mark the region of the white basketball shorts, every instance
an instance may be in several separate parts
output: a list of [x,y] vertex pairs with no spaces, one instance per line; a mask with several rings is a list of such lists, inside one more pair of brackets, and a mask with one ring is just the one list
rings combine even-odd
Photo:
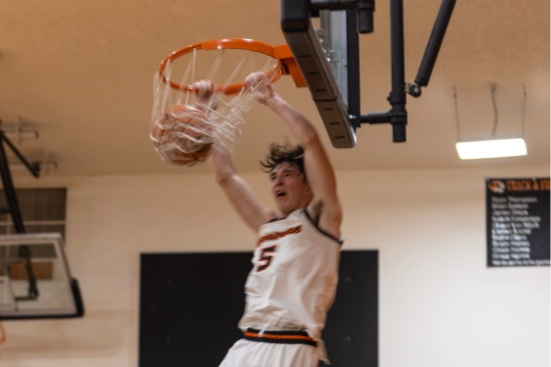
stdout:
[[291,344],[263,342],[241,339],[234,344],[230,349],[219,367],[318,367],[318,352],[317,347],[304,344]]

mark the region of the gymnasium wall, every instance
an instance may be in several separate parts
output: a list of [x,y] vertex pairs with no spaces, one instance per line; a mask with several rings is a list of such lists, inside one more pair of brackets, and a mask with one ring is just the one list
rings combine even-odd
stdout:
[[[344,249],[380,249],[380,367],[438,367],[466,366],[473,367],[547,367],[550,363],[550,276],[549,267],[486,268],[484,177],[549,176],[549,167],[517,169],[485,169],[390,171],[356,171],[338,172],[339,191],[345,212],[343,231],[346,240]],[[139,272],[139,253],[144,252],[224,251],[253,249],[254,237],[236,216],[208,174],[154,176],[48,177],[38,180],[16,177],[16,187],[68,187],[67,250],[72,272],[81,284],[87,315],[81,320],[6,321],[7,342],[0,347],[0,367],[137,367]],[[251,184],[263,203],[271,205],[268,178],[262,173],[247,173],[242,176]]]

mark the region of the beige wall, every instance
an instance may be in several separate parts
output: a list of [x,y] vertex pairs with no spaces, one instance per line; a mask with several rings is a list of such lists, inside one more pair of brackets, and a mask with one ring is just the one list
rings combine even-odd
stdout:
[[[521,169],[489,169],[338,172],[339,190],[345,211],[343,233],[346,239],[344,249],[380,249],[380,367],[410,367],[451,366],[548,367],[550,362],[549,313],[550,278],[549,267],[530,267],[490,269],[486,267],[484,178],[549,176],[549,167]],[[0,366],[5,367],[137,367],[138,336],[139,256],[141,252],[171,251],[175,252],[241,250],[251,249],[255,238],[235,215],[208,174],[45,178],[38,181],[20,178],[16,182],[17,187],[68,187],[67,250],[73,275],[79,280],[87,311],[86,317],[78,320],[4,321],[8,339],[0,349]],[[259,173],[243,174],[265,204],[271,204],[266,176]]]

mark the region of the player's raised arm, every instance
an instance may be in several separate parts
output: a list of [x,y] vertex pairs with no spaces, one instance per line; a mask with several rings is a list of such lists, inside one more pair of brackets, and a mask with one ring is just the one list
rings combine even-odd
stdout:
[[[212,153],[210,159],[210,164],[214,174],[217,183],[221,186],[232,205],[249,227],[255,231],[263,224],[276,217],[276,214],[271,209],[260,204],[254,193],[246,181],[237,175],[230,153],[216,149]],[[208,106],[211,108],[216,108],[217,102],[217,93],[213,91],[212,83],[209,81],[202,81],[194,84],[195,96],[197,107]]]
[[340,227],[342,219],[342,213],[337,194],[335,174],[316,131],[310,122],[300,113],[274,92],[272,85],[262,80],[263,73],[253,73],[246,80],[246,85],[250,88],[256,88],[255,98],[259,102],[266,105],[280,116],[285,122],[304,148],[304,162],[307,179],[314,196],[309,206],[317,217],[319,227],[336,237],[340,237]]

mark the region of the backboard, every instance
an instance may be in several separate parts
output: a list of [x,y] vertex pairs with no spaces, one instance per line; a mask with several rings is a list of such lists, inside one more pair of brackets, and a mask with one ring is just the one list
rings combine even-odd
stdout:
[[84,315],[84,309],[77,281],[71,277],[64,249],[62,236],[58,233],[43,233],[39,234],[27,234],[5,235],[0,236],[0,319],[26,319],[79,317]]
[[317,28],[317,22],[313,22],[315,30],[332,72],[344,102],[348,107],[348,79],[347,56],[346,12],[347,11],[337,11],[321,10],[319,13],[319,28]]
[[356,140],[355,128],[360,126],[359,50],[358,33],[356,23],[356,14],[354,10],[320,10],[316,12],[312,12],[307,2],[298,2],[282,0],[281,26],[287,42],[304,77],[333,146],[337,148],[351,148],[355,146]]

